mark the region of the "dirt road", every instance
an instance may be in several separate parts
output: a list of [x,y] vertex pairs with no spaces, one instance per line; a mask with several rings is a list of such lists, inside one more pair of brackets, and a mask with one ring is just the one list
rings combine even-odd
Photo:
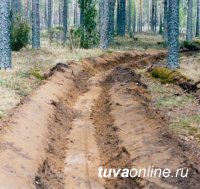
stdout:
[[[179,189],[200,189],[200,175],[198,170],[185,156],[183,150],[168,132],[166,123],[159,114],[152,106],[151,99],[146,89],[146,85],[141,82],[141,76],[134,72],[135,68],[143,68],[165,56],[163,52],[156,51],[143,53],[115,53],[86,59],[81,62],[72,62],[65,66],[60,65],[55,68],[50,78],[26,100],[10,113],[10,117],[2,121],[0,161],[0,188],[13,189],[25,189],[29,188],[46,189],[139,189],[148,188]],[[110,169],[132,169],[148,169],[149,165],[161,169],[169,168],[174,175],[167,178],[162,177],[128,178],[119,177],[115,178],[101,178],[98,171],[99,167]],[[187,178],[173,177],[179,167],[189,170]]]

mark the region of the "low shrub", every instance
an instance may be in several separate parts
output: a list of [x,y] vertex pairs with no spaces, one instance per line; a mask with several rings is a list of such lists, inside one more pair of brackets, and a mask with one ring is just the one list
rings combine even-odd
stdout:
[[27,21],[26,21],[20,16],[19,16],[14,20],[16,21],[13,21],[11,29],[11,49],[14,51],[18,51],[27,45],[29,41],[29,36],[30,28]]

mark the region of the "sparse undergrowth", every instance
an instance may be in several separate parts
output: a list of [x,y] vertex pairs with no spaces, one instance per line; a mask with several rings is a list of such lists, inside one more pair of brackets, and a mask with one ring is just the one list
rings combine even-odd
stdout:
[[2,118],[7,112],[18,104],[20,100],[29,94],[39,85],[40,85],[44,78],[44,73],[48,72],[50,68],[59,62],[65,63],[68,61],[73,60],[77,61],[82,59],[86,57],[95,56],[101,55],[103,52],[98,49],[90,49],[86,50],[82,49],[76,49],[73,53],[68,47],[55,43],[49,43],[48,39],[42,38],[42,48],[39,50],[34,50],[29,46],[23,49],[18,52],[13,52],[12,56],[13,58],[13,69],[5,71],[0,69],[0,98],[5,100],[0,101],[0,118]]
[[185,135],[193,138],[194,136],[198,141],[199,143],[200,141],[200,116],[198,115],[194,115],[192,116],[186,117],[176,121],[171,124],[170,127],[175,133],[180,135],[181,134],[185,136]]
[[150,92],[156,108],[168,119],[169,123],[169,127],[171,131],[177,135],[182,136],[184,136],[185,141],[189,138],[195,139],[195,140],[200,142],[200,125],[199,106],[198,101],[194,95],[195,94],[189,93],[191,94],[185,93],[185,91],[178,86],[173,84],[173,82],[167,83],[163,83],[158,80],[156,80],[149,75],[150,74],[145,74],[143,79],[146,84],[147,82],[149,92]]

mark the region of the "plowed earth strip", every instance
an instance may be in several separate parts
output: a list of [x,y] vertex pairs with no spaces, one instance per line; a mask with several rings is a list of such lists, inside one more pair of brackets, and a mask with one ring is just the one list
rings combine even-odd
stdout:
[[[156,52],[134,53],[117,53],[101,56],[97,58],[88,58],[80,62],[70,62],[67,67],[58,67],[54,70],[58,70],[47,82],[38,89],[22,104],[10,113],[10,117],[3,122],[0,134],[1,151],[0,152],[0,188],[11,189],[65,189],[92,189],[101,189],[105,188],[109,189],[154,188],[190,188],[195,189],[200,188],[198,181],[200,177],[198,171],[194,169],[176,143],[169,135],[165,128],[165,123],[156,112],[152,109],[149,97],[144,85],[140,80],[140,76],[130,69],[137,67],[144,67],[164,57],[166,53],[154,51]],[[179,178],[162,179],[157,178],[153,179],[149,178],[126,178],[104,179],[98,177],[98,168],[101,166],[108,168],[145,168],[149,165],[153,165],[162,168],[166,167],[174,170],[180,167],[188,167],[190,170],[189,178],[183,180]],[[119,64],[126,64],[125,68]]]

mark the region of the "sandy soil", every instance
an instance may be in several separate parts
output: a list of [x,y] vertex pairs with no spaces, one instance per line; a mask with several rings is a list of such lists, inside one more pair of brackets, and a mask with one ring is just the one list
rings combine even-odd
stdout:
[[[9,117],[1,123],[0,140],[1,145],[0,158],[0,188],[11,189],[25,189],[29,188],[40,189],[100,189],[104,189],[161,188],[172,188],[195,189],[200,188],[200,177],[199,170],[194,167],[194,163],[185,156],[183,149],[169,133],[165,121],[152,107],[151,99],[147,91],[146,86],[141,80],[141,75],[134,73],[134,68],[143,68],[165,57],[165,52],[160,51],[125,53],[114,53],[85,59],[81,62],[70,62],[65,66],[60,65],[54,69],[53,75],[21,104],[11,112]],[[147,168],[151,166],[163,169],[168,167],[174,173],[177,168],[189,168],[189,178],[173,177],[167,178],[104,178],[98,178],[98,170],[100,166],[107,168]]]

